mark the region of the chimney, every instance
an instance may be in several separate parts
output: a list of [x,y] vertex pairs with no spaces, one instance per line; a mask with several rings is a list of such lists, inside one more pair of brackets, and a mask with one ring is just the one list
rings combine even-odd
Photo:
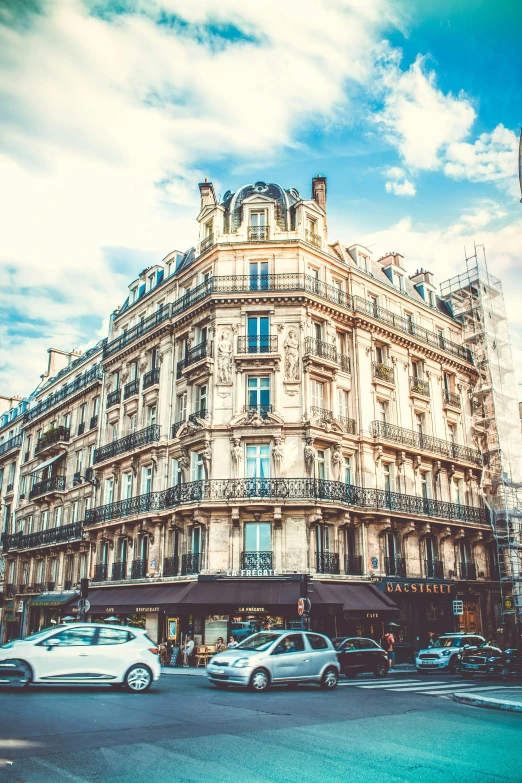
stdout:
[[58,372],[68,366],[70,359],[70,354],[67,352],[59,349],[51,348],[47,350],[49,355],[47,372],[43,377],[53,377]]
[[205,178],[205,182],[199,184],[199,186],[201,197],[201,209],[207,206],[216,204],[216,198],[213,186],[214,185]]
[[320,208],[326,212],[326,177],[319,176],[312,178],[312,199],[316,201]]

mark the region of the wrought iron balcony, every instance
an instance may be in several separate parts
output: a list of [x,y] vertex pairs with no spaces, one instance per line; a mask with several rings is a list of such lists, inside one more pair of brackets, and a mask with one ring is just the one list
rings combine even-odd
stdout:
[[254,354],[277,353],[278,349],[278,339],[277,335],[250,335],[246,336],[238,336],[238,354]]
[[406,562],[404,558],[400,557],[385,557],[385,570],[387,576],[396,576],[404,578],[406,577]]
[[142,447],[151,443],[157,442],[160,437],[160,425],[151,425],[143,429],[130,434],[97,449],[95,448],[93,462],[96,464]]
[[387,310],[359,296],[353,296],[353,307],[355,311],[387,325],[395,330],[414,337],[419,341],[437,349],[454,355],[472,365],[473,361],[471,352],[467,347],[457,344],[416,324],[412,324],[409,320],[397,314]]
[[348,434],[352,434],[355,435],[357,431],[357,425],[356,421],[347,417],[338,414],[337,419],[343,426],[346,430]]
[[213,355],[213,341],[205,341],[194,346],[187,351],[185,358],[177,363],[177,377],[180,377],[182,372],[190,366],[206,358],[211,358]]
[[344,372],[351,373],[350,360],[349,356],[340,353],[336,350],[335,346],[313,337],[305,337],[305,355],[312,356],[330,361],[339,366]]
[[199,574],[201,570],[202,562],[202,553],[190,553],[188,554],[183,554],[182,559],[181,574],[184,575]]
[[163,572],[163,577],[168,577],[177,576],[179,572],[179,557],[176,555],[164,559]]
[[479,451],[450,442],[384,422],[375,421],[369,426],[374,437],[395,442],[413,449],[440,455],[456,461],[461,461],[478,465],[482,465],[482,458]]
[[51,544],[83,539],[83,529],[82,522],[75,522],[67,525],[47,529],[25,534],[20,532],[3,536],[3,541],[4,551],[13,550],[24,550],[41,547]]
[[103,378],[103,370],[101,365],[97,365],[50,395],[24,414],[24,422],[31,421],[63,400],[81,390],[85,389]]
[[146,577],[148,572],[148,561],[144,559],[137,559],[132,561],[131,566],[131,579],[141,579]]
[[127,563],[122,561],[118,561],[113,563],[112,568],[112,572],[111,579],[114,581],[120,581],[126,579],[127,569]]
[[18,434],[1,443],[0,444],[0,456],[6,453],[12,449],[21,447],[22,443],[22,435]]
[[34,584],[34,592],[38,593],[42,593],[46,591],[45,583],[41,582],[39,582]]
[[143,379],[143,389],[150,388],[150,387],[159,383],[160,373],[160,367],[156,367],[144,374]]
[[85,474],[85,478],[87,482],[93,482],[93,480],[95,480],[94,472],[94,468],[91,466],[86,468]]
[[461,400],[460,395],[454,392],[445,389],[443,395],[444,404],[461,409]]
[[82,435],[85,431],[85,422],[80,422],[79,426],[78,424],[78,429],[77,434],[78,436]]
[[306,241],[321,249],[321,236],[307,229],[305,231],[305,237]]
[[200,244],[200,252],[201,254],[214,245],[214,235],[215,234],[211,233],[202,240]]
[[108,563],[99,563],[95,565],[93,580],[95,582],[106,581],[108,576]]
[[256,412],[261,418],[268,419],[268,414],[272,412],[273,408],[272,404],[254,404],[250,405],[243,405],[243,412],[249,414],[251,419]]
[[383,362],[373,362],[373,377],[379,380],[384,381],[391,384],[395,383],[393,367]]
[[51,592],[55,590],[56,584],[54,581],[48,581],[46,587],[47,587],[47,591]]
[[199,421],[207,418],[209,414],[209,410],[206,408],[202,408],[196,411],[195,411],[188,416],[188,421],[195,425],[199,424]]
[[363,575],[362,562],[362,556],[360,555],[347,554],[345,557],[345,573],[348,575]]
[[135,515],[142,515],[196,503],[223,501],[231,502],[264,499],[281,501],[292,500],[315,503],[320,502],[330,502],[335,505],[396,513],[408,516],[417,516],[484,525],[488,523],[485,509],[372,488],[365,488],[343,482],[309,478],[283,478],[279,479],[248,478],[244,479],[226,479],[202,480],[178,484],[168,489],[149,493],[91,509],[86,511],[84,527],[90,526]]
[[184,424],[186,420],[184,419],[179,421],[172,424],[171,433],[171,438],[173,438],[177,437],[177,434],[182,425]]
[[167,304],[157,310],[157,311],[126,331],[110,342],[105,344],[103,351],[104,359],[117,353],[128,345],[134,342],[166,321],[170,319],[172,309],[170,304]]
[[310,417],[318,420],[320,425],[323,426],[331,423],[333,419],[333,411],[316,406],[310,406]]
[[70,437],[70,428],[62,426],[58,426],[50,429],[41,436],[36,445],[35,450],[35,456],[60,442],[68,442]]
[[444,579],[444,564],[442,560],[431,560],[425,559],[425,570],[426,578],[433,579]]
[[463,562],[459,562],[459,578],[466,580],[477,580],[477,572],[475,563]]
[[241,569],[246,570],[269,570],[273,569],[273,553],[270,551],[243,551],[241,554]]
[[317,552],[316,561],[316,568],[318,573],[331,574],[340,574],[339,554],[326,551],[321,552]]
[[421,395],[426,397],[430,396],[429,382],[428,381],[415,376],[410,376],[410,392]]
[[113,407],[115,405],[120,403],[121,399],[121,388],[118,388],[107,394],[106,403],[107,408]]
[[124,401],[132,397],[137,395],[139,392],[139,378],[137,378],[124,385],[123,390],[123,395]]
[[91,430],[97,427],[98,425],[98,415],[95,415],[91,417],[90,422],[90,428]]
[[61,492],[65,491],[66,485],[66,476],[52,476],[51,478],[45,479],[34,484],[30,491],[29,496],[30,500],[37,497],[56,492]]
[[269,225],[263,226],[248,226],[248,239],[251,241],[264,241],[269,239]]
[[72,590],[73,584],[73,580],[65,580],[64,583],[64,591],[67,591]]
[[10,482],[12,483],[8,483],[6,487],[6,494],[9,494],[13,492],[14,490],[14,483]]
[[8,583],[10,584],[6,584],[5,589],[6,597],[9,598],[14,598],[16,594],[16,585],[12,583]]

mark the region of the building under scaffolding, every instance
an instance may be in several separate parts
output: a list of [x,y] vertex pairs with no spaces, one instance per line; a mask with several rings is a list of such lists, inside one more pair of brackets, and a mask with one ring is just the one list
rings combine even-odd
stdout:
[[522,439],[516,382],[504,299],[501,282],[488,272],[484,248],[480,247],[482,257],[479,264],[476,247],[473,256],[467,259],[467,271],[441,284],[441,296],[451,304],[454,315],[461,318],[464,329],[464,340],[473,352],[478,374],[477,384],[472,391],[474,417],[473,424],[477,444],[483,455],[482,485],[485,501],[490,510],[493,533],[497,547],[497,557],[502,598],[501,615],[503,624],[512,617],[521,630],[522,623]]

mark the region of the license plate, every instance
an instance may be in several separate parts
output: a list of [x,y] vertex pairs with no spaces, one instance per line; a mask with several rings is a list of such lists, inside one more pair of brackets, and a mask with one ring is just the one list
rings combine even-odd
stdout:
[[224,668],[214,666],[213,668],[212,666],[212,673],[219,674],[223,674],[225,673]]
[[478,669],[480,668],[478,664],[469,664],[468,663],[467,668],[474,669]]

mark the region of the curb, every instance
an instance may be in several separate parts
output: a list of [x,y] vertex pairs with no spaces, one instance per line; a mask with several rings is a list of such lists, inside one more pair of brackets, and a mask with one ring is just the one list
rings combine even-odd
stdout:
[[522,703],[501,699],[490,698],[485,696],[474,695],[469,693],[465,694],[461,693],[453,693],[453,701],[463,704],[479,707],[522,713]]

